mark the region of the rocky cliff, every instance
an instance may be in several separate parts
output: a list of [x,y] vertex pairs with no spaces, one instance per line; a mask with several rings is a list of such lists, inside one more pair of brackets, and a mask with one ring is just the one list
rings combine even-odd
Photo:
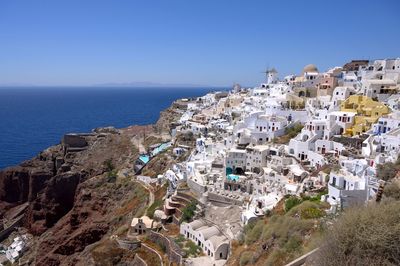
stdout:
[[[99,128],[88,134],[68,134],[63,137],[60,144],[51,147],[43,151],[35,157],[16,166],[0,171],[0,221],[9,215],[15,207],[24,204],[29,204],[23,218],[23,227],[33,235],[33,240],[29,249],[22,260],[33,265],[87,265],[99,264],[99,252],[93,250],[112,235],[122,233],[128,229],[127,225],[132,217],[144,211],[148,198],[148,192],[139,184],[131,180],[132,169],[145,140],[145,136],[157,139],[164,139],[169,138],[170,126],[178,116],[178,112],[171,107],[162,112],[159,119],[155,125],[141,126],[133,126],[123,129],[117,130],[113,128]],[[121,258],[117,257],[112,260],[113,264],[118,263]]]
[[[124,176],[122,172],[129,173],[129,169],[133,169],[133,164],[138,155],[138,150],[134,142],[135,137],[143,128],[138,126],[120,130],[110,129],[99,129],[90,134],[78,135],[70,134],[63,138],[61,144],[48,148],[32,159],[22,163],[18,166],[8,168],[0,172],[0,221],[10,209],[24,203],[29,203],[23,219],[23,225],[34,237],[33,244],[24,258],[31,264],[40,265],[77,265],[92,260],[90,252],[87,248],[126,224],[135,213],[145,206],[148,196],[141,186]],[[112,165],[115,179],[109,179],[108,165]],[[146,132],[154,132],[154,126],[146,126]]]

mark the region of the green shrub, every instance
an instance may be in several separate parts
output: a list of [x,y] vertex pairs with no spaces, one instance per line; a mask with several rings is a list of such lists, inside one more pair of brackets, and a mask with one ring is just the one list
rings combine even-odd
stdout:
[[184,236],[182,235],[180,235],[175,238],[175,242],[178,243],[185,242],[186,240]]
[[189,242],[188,240],[186,244],[185,248],[186,246],[185,252],[186,250],[186,255],[188,256],[192,255],[190,256],[196,256],[200,254],[201,252],[201,248],[193,242],[189,240]]
[[313,228],[314,224],[313,220],[304,220],[298,219],[290,216],[284,215],[286,216],[278,216],[276,220],[273,222],[270,221],[267,226],[265,226],[262,232],[261,237],[263,241],[267,241],[273,237],[275,237],[277,242],[280,246],[284,246],[285,244],[293,234],[302,234],[307,232]]
[[318,202],[305,201],[300,204],[292,208],[287,214],[288,215],[292,216],[296,216],[302,219],[313,219],[322,217],[325,215],[325,211],[322,208],[320,203]]
[[314,207],[310,208],[302,209],[300,214],[302,219],[313,219],[323,217],[325,214],[326,213],[322,210],[318,208],[313,208]]
[[293,234],[295,235],[290,236],[287,242],[285,243],[284,248],[287,252],[295,252],[300,250],[301,248],[302,250],[302,237],[297,234]]
[[115,183],[117,178],[117,172],[118,171],[114,170],[107,173],[107,181],[110,183]]
[[326,189],[320,192],[317,195],[313,196],[301,196],[302,200],[304,201],[309,200],[307,201],[320,202],[321,200],[321,196],[324,195],[328,194],[328,190]]
[[162,207],[163,201],[161,200],[155,200],[151,206],[149,206],[148,210],[147,208],[146,214],[149,218],[153,219],[154,214],[155,210],[157,210],[161,205]]
[[263,230],[266,225],[264,221],[265,220],[259,220],[254,226],[251,230],[250,229],[246,235],[245,240],[246,244],[251,244],[257,241],[260,237]]
[[103,163],[105,170],[107,174],[107,182],[114,183],[116,182],[117,174],[117,170],[116,170],[114,165],[111,159],[109,159],[103,162]]
[[295,196],[291,196],[285,200],[285,211],[287,212],[295,206],[301,203],[302,201],[303,200]]
[[288,258],[288,255],[284,250],[280,249],[275,249],[268,257],[268,258],[266,261],[265,265],[270,266],[280,265],[284,265],[285,263],[286,262],[290,260],[290,258]]
[[253,252],[249,251],[245,251],[241,254],[240,259],[240,266],[243,266],[248,264],[252,262],[253,254]]
[[196,204],[197,205],[195,201],[194,201],[190,203],[182,210],[182,216],[181,220],[183,221],[190,222],[193,217],[195,213],[196,208]]
[[293,138],[297,136],[301,131],[303,127],[301,124],[296,124],[291,127],[285,128],[285,134],[289,136],[287,137]]

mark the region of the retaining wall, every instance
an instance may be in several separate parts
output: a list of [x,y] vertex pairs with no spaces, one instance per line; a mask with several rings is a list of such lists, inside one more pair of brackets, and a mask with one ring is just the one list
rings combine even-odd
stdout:
[[119,239],[117,239],[117,241],[120,247],[124,249],[131,250],[135,250],[140,247],[141,247],[141,242],[137,240]]
[[243,204],[243,202],[237,199],[235,199],[223,196],[212,192],[208,192],[208,200],[211,201],[220,202],[218,203],[232,204],[240,206],[244,205]]
[[170,261],[179,265],[183,264],[182,263],[182,258],[181,251],[179,247],[176,243],[172,241],[168,238],[164,236],[163,235],[153,231],[150,231],[148,238],[153,242],[165,247],[165,251]]
[[201,196],[207,189],[207,187],[199,184],[190,179],[187,179],[187,184],[190,189],[199,196]]

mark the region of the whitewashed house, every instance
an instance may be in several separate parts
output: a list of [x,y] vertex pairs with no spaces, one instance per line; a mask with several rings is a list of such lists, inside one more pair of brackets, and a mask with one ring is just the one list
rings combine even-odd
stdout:
[[262,167],[266,166],[267,162],[267,156],[269,153],[269,146],[265,145],[258,145],[254,146],[248,146],[246,149],[246,170],[258,173],[260,172]]
[[246,161],[247,157],[246,150],[242,149],[233,148],[228,151],[227,152],[225,161],[226,171],[229,175],[229,173],[242,174],[246,171]]
[[227,237],[225,237],[217,227],[213,225],[208,225],[205,221],[201,220],[196,220],[189,223],[183,222],[180,226],[180,234],[194,242],[198,246],[202,249],[205,254],[215,260],[227,259],[229,254],[229,241]]
[[351,205],[358,204],[363,204],[367,200],[368,194],[367,186],[365,177],[361,177],[350,172],[342,169],[336,172],[334,171],[330,172],[330,177],[328,185],[328,194],[326,198],[327,202],[333,206],[340,209]]

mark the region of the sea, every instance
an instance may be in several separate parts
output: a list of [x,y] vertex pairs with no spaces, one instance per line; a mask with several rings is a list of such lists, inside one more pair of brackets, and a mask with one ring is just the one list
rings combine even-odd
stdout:
[[54,87],[27,87],[21,88],[12,87],[8,88],[0,88],[0,169],[18,164],[33,157],[43,150],[50,146],[60,143],[62,136],[66,133],[73,133],[89,132],[96,127],[111,126],[122,128],[132,125],[142,125],[155,123],[159,117],[160,112],[170,106],[174,100],[181,98],[201,96],[211,91],[222,90],[227,90],[227,88],[152,88],[84,87],[80,88]]

